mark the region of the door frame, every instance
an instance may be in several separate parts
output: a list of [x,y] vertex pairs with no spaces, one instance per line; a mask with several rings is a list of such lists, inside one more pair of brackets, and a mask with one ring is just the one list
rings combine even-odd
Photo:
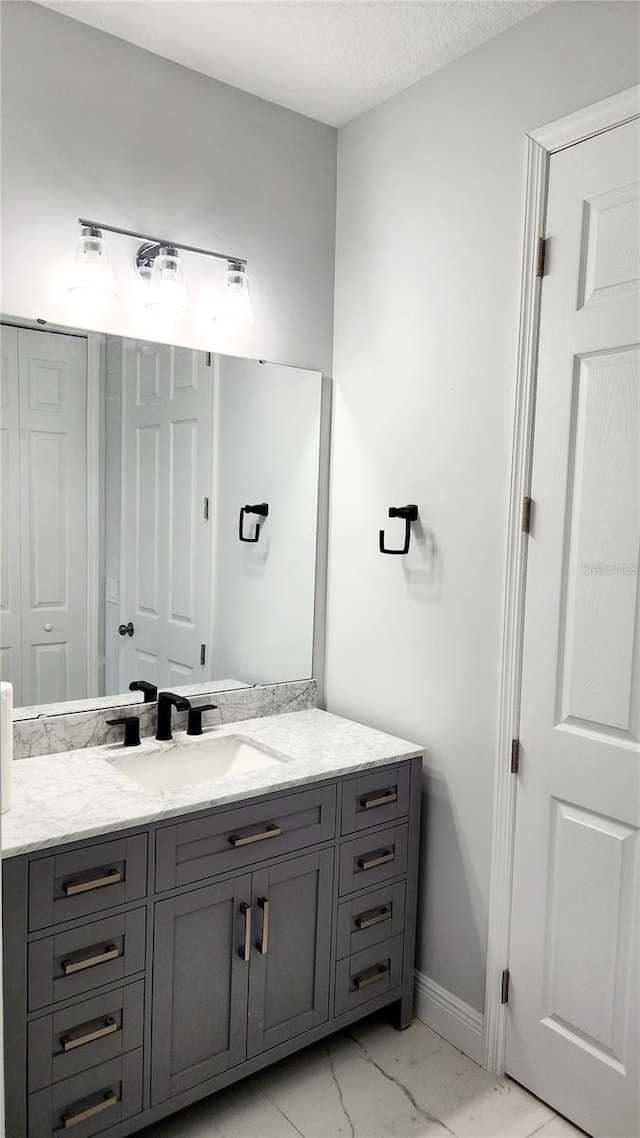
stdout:
[[506,1046],[507,1008],[501,1001],[502,974],[509,961],[511,910],[515,837],[517,780],[511,773],[511,747],[519,732],[527,551],[527,537],[522,531],[522,503],[530,493],[532,465],[541,279],[537,276],[539,239],[545,235],[550,155],[640,117],[640,83],[531,132],[525,138],[526,179],[517,368],[502,631],[498,725],[495,767],[484,1027],[485,1031],[485,1068],[499,1075],[504,1074]]

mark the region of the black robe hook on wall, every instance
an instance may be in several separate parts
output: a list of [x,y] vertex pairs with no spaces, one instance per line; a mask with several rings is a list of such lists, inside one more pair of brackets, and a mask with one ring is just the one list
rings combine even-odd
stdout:
[[245,514],[255,514],[265,518],[269,515],[269,507],[267,503],[260,503],[255,505],[246,505],[240,509],[239,524],[239,540],[243,542],[252,543],[258,542],[260,533],[260,522],[256,523],[254,536],[244,536],[244,518]]
[[386,548],[384,543],[385,535],[383,530],[379,530],[379,549],[382,554],[403,555],[409,553],[410,543],[410,530],[411,522],[417,521],[418,517],[418,507],[414,504],[410,504],[402,507],[389,507],[389,518],[399,517],[405,519],[405,534],[403,547],[399,549],[392,549]]

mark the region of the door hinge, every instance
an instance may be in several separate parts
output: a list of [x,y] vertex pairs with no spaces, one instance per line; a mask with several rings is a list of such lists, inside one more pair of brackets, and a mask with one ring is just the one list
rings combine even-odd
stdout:
[[210,367],[211,367],[212,360],[212,356],[211,352],[206,352],[205,359],[205,366]]
[[504,1005],[508,1003],[509,994],[510,974],[509,969],[504,969],[502,973],[501,982],[501,1004]]
[[539,237],[538,240],[536,260],[536,278],[542,278],[545,274],[545,266],[547,243],[547,239],[543,237]]
[[206,644],[202,643],[200,647],[200,664],[201,666],[205,665],[206,661]]
[[510,770],[512,774],[519,774],[520,756],[520,740],[516,738],[512,740],[511,749],[511,755]]
[[210,501],[209,497],[204,497],[203,514],[204,520],[208,522],[210,515]]
[[532,506],[532,499],[526,495],[522,501],[521,524],[521,532],[528,534],[530,533],[531,514]]

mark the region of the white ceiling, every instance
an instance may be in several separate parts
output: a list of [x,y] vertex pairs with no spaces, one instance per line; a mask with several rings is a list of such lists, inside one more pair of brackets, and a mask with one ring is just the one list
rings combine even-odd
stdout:
[[207,75],[331,125],[339,126],[445,65],[543,7],[546,0],[338,0],[96,0],[38,0],[46,6]]

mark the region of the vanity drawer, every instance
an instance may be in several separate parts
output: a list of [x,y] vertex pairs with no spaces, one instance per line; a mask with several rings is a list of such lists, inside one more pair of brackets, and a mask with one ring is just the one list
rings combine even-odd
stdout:
[[329,785],[302,792],[260,801],[204,818],[158,830],[156,850],[156,890],[161,891],[211,877],[331,839],[335,833],[336,787]]
[[344,782],[342,786],[342,813],[341,829],[343,834],[349,834],[373,826],[386,823],[407,815],[409,810],[410,769],[407,765],[385,768],[364,774],[357,778]]
[[32,861],[29,868],[29,927],[31,931],[79,918],[144,897],[146,893],[147,861],[147,837],[143,834],[128,838],[93,844],[84,848]]
[[141,1047],[143,1041],[144,981],[131,984],[30,1022],[28,1026],[28,1087],[32,1092],[73,1076],[89,1068]]
[[140,1049],[105,1063],[30,1095],[28,1101],[28,1138],[58,1138],[63,1135],[75,1138],[89,1138],[141,1112],[142,1108],[142,1050]]
[[82,994],[107,983],[120,980],[145,968],[145,909],[138,909],[111,918],[86,924],[79,928],[31,942],[28,948],[28,1006],[30,1011]]
[[341,903],[338,909],[337,936],[337,958],[339,959],[377,944],[403,932],[405,917],[405,882],[397,882],[364,894],[352,900]]
[[340,854],[339,894],[344,895],[364,889],[405,873],[407,865],[407,848],[408,828],[406,824],[366,835],[342,844]]
[[395,989],[401,985],[402,977],[403,937],[397,936],[337,962],[336,971],[335,1014],[339,1015]]

